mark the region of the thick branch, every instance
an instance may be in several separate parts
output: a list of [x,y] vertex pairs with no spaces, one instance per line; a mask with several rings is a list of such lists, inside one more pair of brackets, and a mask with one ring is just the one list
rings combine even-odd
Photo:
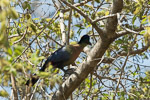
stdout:
[[[115,31],[118,23],[117,18],[117,16],[113,16],[115,17],[108,18],[107,23],[106,21],[105,31],[108,37],[110,38],[114,38],[115,34]],[[121,12],[121,11],[123,7],[123,0],[113,0],[113,4],[112,9],[110,13],[113,14],[115,14]]]
[[[59,91],[58,89],[54,95],[53,94],[52,100],[66,100],[70,95],[82,82],[88,75],[88,74],[92,72],[97,65],[100,60],[96,60],[99,58],[103,58],[102,57],[107,49],[108,49],[109,45],[114,41],[114,39],[110,39],[105,36],[101,33],[99,34],[101,34],[100,38],[90,52],[87,58],[88,59],[84,61],[76,70],[62,85],[61,87],[60,85]],[[73,9],[74,9],[90,22],[92,21],[86,16],[85,15],[82,11],[79,11],[81,10],[73,6],[64,0],[60,0],[68,6],[72,8]],[[95,24],[92,24],[92,25],[97,31],[101,29]],[[123,3],[123,0],[114,0],[114,4],[115,3],[119,4],[117,3],[119,2]],[[116,10],[112,12],[119,11],[121,11],[115,9]],[[110,19],[113,21],[116,19]],[[119,6],[117,5],[113,4],[116,6]],[[107,30],[108,32],[110,31],[108,30]],[[122,6],[124,5],[119,5]]]
[[89,54],[89,55],[86,61],[83,62],[71,76],[64,82],[60,88],[53,96],[52,100],[63,100],[67,99],[70,95],[81,83],[88,75],[94,68],[95,67],[96,67],[98,62],[100,61],[96,59],[99,58],[101,58],[109,46],[109,44],[112,42],[107,40],[109,39],[99,39],[99,40]]

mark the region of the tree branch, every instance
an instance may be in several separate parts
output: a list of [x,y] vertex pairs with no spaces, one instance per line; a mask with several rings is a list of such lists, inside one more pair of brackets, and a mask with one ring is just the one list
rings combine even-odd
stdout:
[[13,74],[11,74],[11,80],[13,93],[13,98],[14,100],[18,100],[18,96],[17,91],[16,82],[15,78]]
[[123,25],[119,19],[118,22],[118,23],[124,30],[117,33],[117,38],[125,35],[133,33],[134,34],[138,34],[139,36],[140,31],[144,30],[144,28],[142,27],[139,28],[134,30],[128,28],[124,26]]
[[[70,95],[81,83],[88,75],[94,68],[95,66],[96,68],[98,61],[99,63],[99,60],[95,60],[95,59],[100,58],[102,57],[105,52],[105,51],[108,47],[110,43],[107,38],[106,40],[99,39],[99,40],[89,54],[89,55],[86,61],[83,62],[71,76],[64,82],[57,92],[53,95],[52,100],[65,100],[66,97],[67,99]],[[106,42],[107,41],[109,42]]]
[[[110,58],[105,57],[103,61],[102,62],[102,63],[106,63],[110,64],[111,63],[120,56],[127,56],[128,53],[124,52],[119,52],[119,53]],[[133,50],[129,51],[129,55],[132,55],[141,54],[141,53],[146,51],[150,46],[150,40],[149,38],[147,45],[142,47],[141,49]]]
[[[115,31],[117,27],[118,21],[117,20],[117,16],[112,17],[108,18],[108,19],[105,26],[105,32],[109,38],[113,38],[116,37]],[[120,12],[121,12],[121,11],[123,7],[123,0],[113,0],[113,4],[112,9],[110,13],[111,14],[116,14]]]
[[[145,46],[143,46],[143,48],[132,51],[129,51],[130,55],[140,54],[145,51],[150,47],[150,43],[149,43]],[[127,53],[126,52],[122,52],[118,55],[123,56],[127,56]],[[149,42],[150,42],[150,41],[149,40]]]
[[13,64],[24,54],[31,45],[37,38],[39,35],[40,37],[40,34],[44,32],[44,31],[47,27],[49,25],[52,23],[56,15],[59,10],[60,9],[58,9],[52,18],[49,22],[37,35],[29,44],[22,52],[15,60],[13,60],[12,64]]
[[[97,65],[100,60],[97,58],[102,58],[102,57],[107,49],[108,49],[109,45],[111,44],[113,40],[109,38],[108,38],[101,33],[100,34],[100,38],[94,46],[90,52],[87,58],[88,59],[82,62],[84,63],[80,64],[80,65],[72,75],[70,75],[70,77],[61,85],[63,86],[60,86],[59,90],[56,91],[52,98],[52,100],[66,100],[70,95],[83,81],[88,75],[88,74],[92,72],[93,70]],[[60,0],[68,6],[72,8],[73,9],[74,9],[79,13],[85,18],[89,21],[91,22],[92,20],[90,19],[79,9],[73,6],[64,0]],[[113,5],[118,7],[118,4],[123,3],[123,0],[112,0],[117,4],[113,4]],[[98,31],[99,29],[100,31],[100,28],[96,26],[97,25],[96,24],[92,24],[95,29]],[[117,8],[119,9],[120,10],[115,10],[118,9],[114,7],[116,9],[112,12],[116,12],[121,11],[121,10],[122,7]],[[114,22],[115,19],[110,19]],[[107,32],[110,32],[108,29]],[[120,5],[121,6],[124,6],[122,5],[124,4]],[[96,29],[95,26],[98,28]]]
[[93,20],[93,23],[96,23],[101,20],[113,17],[117,15],[118,14],[109,14],[111,15],[104,16],[100,18]]
[[[85,0],[80,3],[77,3],[72,6],[79,7],[77,6],[82,6],[87,3],[93,0]],[[66,12],[70,10],[70,8],[66,9],[63,11]]]
[[81,15],[91,24],[92,24],[92,25],[101,37],[103,34],[103,30],[98,27],[95,23],[93,23],[92,19],[87,16],[89,15],[87,15],[82,11],[76,7],[72,5],[65,0],[61,0],[62,2],[71,8],[75,10]]

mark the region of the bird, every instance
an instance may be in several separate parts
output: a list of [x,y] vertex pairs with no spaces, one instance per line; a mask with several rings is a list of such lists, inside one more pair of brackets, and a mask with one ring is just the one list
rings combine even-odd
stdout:
[[[90,38],[90,36],[88,35],[83,35],[78,43],[74,44],[67,45],[63,46],[50,55],[47,59],[44,64],[39,71],[42,72],[44,72],[46,68],[50,65],[51,65],[55,68],[58,68],[65,72],[67,71],[64,68],[64,67],[74,63],[75,61],[83,50],[85,46],[90,45],[91,45]],[[39,77],[34,74],[32,78],[27,81],[26,84],[28,86],[32,86],[38,81]]]

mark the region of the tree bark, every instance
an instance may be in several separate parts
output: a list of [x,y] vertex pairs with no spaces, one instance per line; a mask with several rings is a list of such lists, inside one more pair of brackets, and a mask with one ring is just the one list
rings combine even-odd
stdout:
[[11,76],[11,80],[13,93],[13,98],[14,100],[18,100],[18,96],[17,91],[15,78],[12,73]]
[[[100,33],[100,38],[93,48],[92,49],[87,58],[77,69],[62,85],[61,87],[60,85],[59,91],[58,89],[54,95],[53,94],[52,100],[66,100],[70,95],[83,81],[88,75],[89,73],[93,71],[94,67],[95,68],[107,49],[108,49],[109,45],[115,40],[116,36],[115,29],[116,31],[117,23],[117,16],[112,17],[114,18],[108,18],[107,23],[106,27],[105,25],[105,29],[104,33]],[[111,13],[113,14],[117,13],[121,11],[123,7],[123,0],[113,0],[113,4],[112,11]],[[102,32],[97,30],[101,29],[95,24],[93,24],[93,27],[97,29],[95,30],[98,32]],[[60,0],[62,1],[66,3],[65,0]],[[77,12],[79,11],[78,9]],[[112,25],[114,26],[111,26]],[[108,36],[109,35],[111,36]]]

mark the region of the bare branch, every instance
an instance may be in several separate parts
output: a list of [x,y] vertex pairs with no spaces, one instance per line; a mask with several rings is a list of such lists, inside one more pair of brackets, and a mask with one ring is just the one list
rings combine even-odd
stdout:
[[101,37],[103,34],[103,30],[98,27],[95,23],[93,23],[92,19],[87,16],[89,15],[87,15],[82,11],[76,7],[72,5],[65,0],[61,0],[62,2],[71,8],[75,10],[81,15],[91,24],[92,24],[92,25]]
[[53,18],[54,19],[56,15],[59,10],[60,9],[58,9],[48,24],[40,31],[37,35],[29,44],[23,51],[12,63],[13,65],[21,56],[21,55],[25,53],[26,51],[37,38],[39,35],[40,37],[40,34],[44,32],[44,31],[47,27],[49,25],[53,22]]
[[62,10],[60,10],[60,15],[59,13],[60,19],[60,26],[62,37],[62,44],[64,45],[69,42],[67,41],[68,39],[67,40],[68,37],[65,30],[64,19],[64,15]]
[[16,37],[18,37],[23,35],[23,33],[20,33],[20,35],[18,34],[11,35],[7,38],[10,39]]
[[17,43],[22,41],[25,37],[26,33],[27,35],[27,30],[26,30],[22,37],[18,40],[13,43],[13,44],[17,44]]
[[[145,51],[150,47],[150,39],[148,43],[146,46],[144,46],[140,49],[135,50],[131,51],[129,51],[130,56],[131,55],[140,54]],[[127,53],[126,52],[122,52],[118,54],[121,56],[127,56]]]
[[71,8],[75,10],[85,18],[88,22],[92,23],[92,19],[89,18],[88,15],[87,15],[82,11],[78,8],[69,3],[65,0],[61,0],[62,2]]
[[[69,44],[70,33],[72,20],[72,9],[70,9],[69,17],[68,24],[68,42],[67,40],[68,43],[66,44]],[[72,0],[72,4],[73,3],[75,2]]]
[[[118,24],[125,30],[118,32],[117,33],[117,38],[131,33],[135,34],[139,34],[141,32],[139,31],[145,30],[143,29],[145,28],[141,27],[138,29],[133,30],[128,28],[124,26],[123,25],[119,19],[118,20]],[[117,15],[120,16],[119,12]]]
[[150,5],[142,5],[146,8],[150,8]]
[[112,17],[116,16],[118,14],[109,14],[111,15],[104,16],[100,18],[93,20],[93,23],[97,23],[99,21]]
[[[129,55],[129,52],[128,54],[123,65],[121,69],[121,72],[119,76],[119,80],[118,80],[116,88],[114,98],[113,96],[113,100],[115,100],[115,96],[116,96],[119,85],[120,81],[121,81],[124,70],[125,66],[126,66]],[[126,91],[125,90],[125,92],[126,92]]]
[[[77,6],[82,6],[87,3],[93,0],[85,0],[80,3],[77,3],[72,6],[79,7]],[[66,9],[63,11],[66,12],[70,10],[70,8]]]
[[[110,58],[105,57],[103,61],[102,62],[102,63],[106,63],[110,64],[111,63],[116,59],[121,56],[127,56],[127,53],[125,52],[119,52],[119,53]],[[141,54],[141,53],[146,51],[150,46],[150,40],[147,41],[149,41],[147,45],[142,47],[141,49],[134,50],[130,50],[129,53],[129,55],[132,55]]]
[[45,33],[48,38],[57,44],[62,47],[62,45],[55,40],[46,33]]
[[14,100],[18,100],[18,96],[17,91],[16,82],[15,78],[13,74],[11,74],[11,81],[12,85],[13,95]]
[[[60,85],[59,91],[58,89],[54,95],[53,94],[52,100],[66,100],[70,95],[82,82],[88,75],[88,74],[92,72],[97,65],[100,60],[93,60],[98,58],[102,58],[105,52],[106,51],[113,40],[109,38],[108,38],[101,33],[100,34],[100,38],[94,46],[90,52],[87,58],[88,59],[84,61],[76,70],[73,74],[69,76],[69,77],[62,85],[61,87]],[[90,19],[79,9],[73,6],[64,0],[60,0],[68,6],[72,8],[73,9],[74,9],[84,17],[90,22],[93,20]],[[116,12],[121,11],[122,7],[123,6],[123,0],[114,0],[114,3],[116,3],[116,4],[112,4],[116,6],[117,6],[117,7],[115,7],[114,6],[114,11],[112,12]],[[92,26],[99,32],[98,30],[100,30],[102,32],[100,28],[98,27],[96,25],[97,24],[92,24]],[[118,4],[122,4],[122,5],[120,5],[121,7],[120,6],[119,8],[117,4]],[[115,19],[112,19],[110,20],[114,22]],[[120,10],[117,10],[117,8],[118,7],[118,8]],[[98,28],[96,29],[95,26]],[[109,32],[109,30],[106,31]],[[115,26],[114,28],[116,28]]]
[[[105,32],[106,32],[108,37],[110,38],[114,38],[115,34],[114,36],[117,25],[118,21],[117,20],[117,16],[112,17],[108,18],[107,23],[106,21]],[[114,14],[116,14],[120,12],[121,12],[121,11],[123,7],[123,1],[121,0],[113,0],[113,2],[112,11],[109,13]]]

